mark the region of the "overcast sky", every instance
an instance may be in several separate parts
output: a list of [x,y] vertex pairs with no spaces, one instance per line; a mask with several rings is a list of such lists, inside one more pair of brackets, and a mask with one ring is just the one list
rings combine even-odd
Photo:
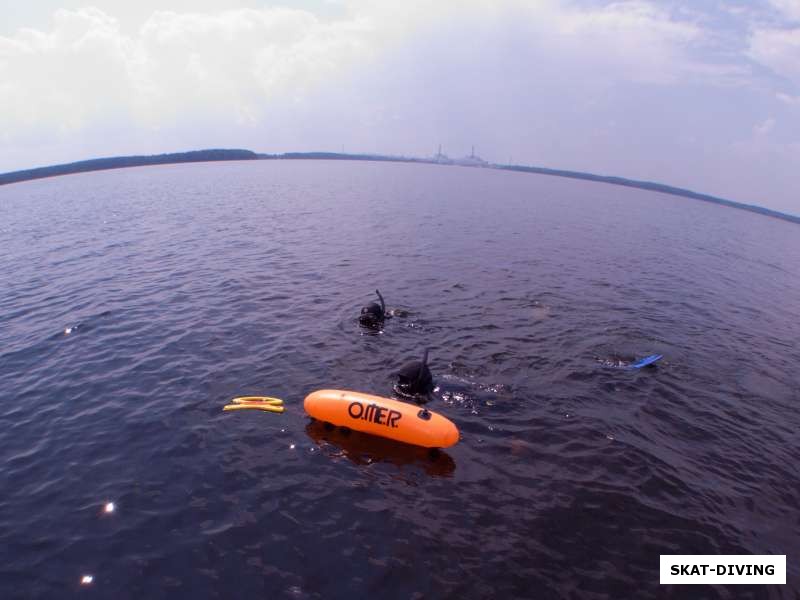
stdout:
[[69,0],[0,0],[0,171],[120,154],[155,153],[212,147],[241,147],[266,152],[319,150],[432,156],[440,143],[449,156],[465,156],[473,145],[486,160],[587,171],[657,181],[800,215],[800,0],[641,0],[609,2],[598,0],[421,1],[381,2],[318,0],[275,2],[260,0],[96,0],[90,4]]

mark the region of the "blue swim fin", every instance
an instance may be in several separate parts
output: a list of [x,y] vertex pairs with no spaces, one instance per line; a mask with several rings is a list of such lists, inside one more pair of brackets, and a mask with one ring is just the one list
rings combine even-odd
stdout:
[[654,354],[643,358],[631,364],[626,368],[631,369],[638,369],[652,364],[661,359],[664,356],[659,354]]

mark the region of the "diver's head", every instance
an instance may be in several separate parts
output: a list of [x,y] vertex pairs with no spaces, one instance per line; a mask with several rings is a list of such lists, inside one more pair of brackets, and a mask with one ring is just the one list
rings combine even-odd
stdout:
[[359,317],[359,323],[364,326],[369,327],[378,327],[383,323],[385,316],[385,305],[383,298],[378,290],[375,291],[381,303],[372,302],[362,307]]
[[378,327],[384,320],[384,316],[378,304],[376,303],[370,303],[362,308],[359,317],[359,322],[362,326],[369,327]]
[[395,390],[402,395],[418,397],[422,397],[426,396],[432,392],[434,387],[432,373],[427,365],[428,353],[428,349],[425,349],[422,361],[412,361],[403,366],[397,373],[397,379],[395,385]]

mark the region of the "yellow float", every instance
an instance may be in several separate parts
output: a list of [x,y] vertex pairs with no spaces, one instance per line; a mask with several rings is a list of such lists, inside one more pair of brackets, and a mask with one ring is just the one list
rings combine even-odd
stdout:
[[232,403],[223,407],[223,411],[252,410],[260,410],[269,412],[280,413],[284,413],[283,401],[277,398],[261,396],[248,396],[233,398]]

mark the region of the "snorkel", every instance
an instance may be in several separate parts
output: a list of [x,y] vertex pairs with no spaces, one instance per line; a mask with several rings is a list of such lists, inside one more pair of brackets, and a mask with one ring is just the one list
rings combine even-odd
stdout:
[[379,290],[377,288],[375,291],[380,301],[381,313],[381,317],[382,319],[386,312],[384,299]]
[[422,360],[422,364],[418,372],[417,380],[415,386],[418,391],[423,382],[423,376],[426,372],[430,375],[430,372],[427,366],[429,352],[429,348],[426,347],[423,356]]

